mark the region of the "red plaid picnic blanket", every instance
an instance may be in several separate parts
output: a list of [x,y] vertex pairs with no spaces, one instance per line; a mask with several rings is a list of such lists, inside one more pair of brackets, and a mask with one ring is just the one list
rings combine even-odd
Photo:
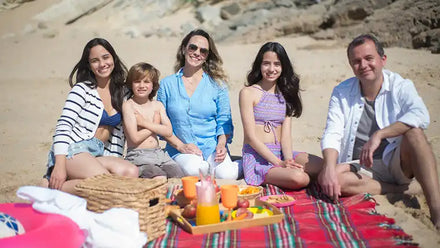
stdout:
[[[293,196],[296,200],[294,205],[282,208],[285,217],[280,223],[264,226],[259,226],[210,234],[194,235],[186,232],[169,218],[166,222],[166,234],[148,243],[144,247],[321,247],[418,247],[417,243],[412,243],[412,238],[396,225],[394,219],[378,214],[375,210],[375,201],[369,194],[362,194],[341,198],[338,203],[332,203],[321,192],[319,186],[314,185],[302,190],[285,192],[271,184],[264,187],[263,195],[284,194]],[[168,191],[167,198],[174,199],[173,191],[179,187],[177,186]]]

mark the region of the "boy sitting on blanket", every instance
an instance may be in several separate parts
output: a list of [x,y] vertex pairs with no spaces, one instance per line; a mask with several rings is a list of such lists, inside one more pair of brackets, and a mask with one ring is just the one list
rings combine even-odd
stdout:
[[128,74],[126,83],[129,89],[131,89],[132,97],[123,103],[123,119],[124,129],[127,140],[127,154],[125,159],[139,167],[139,177],[146,178],[164,177],[171,178],[175,177],[179,178],[184,175],[177,163],[166,153],[160,147],[157,135],[167,137],[172,135],[172,128],[171,123],[166,114],[165,109],[162,103],[153,99],[159,88],[159,78],[160,72],[150,64],[141,62],[131,67]]

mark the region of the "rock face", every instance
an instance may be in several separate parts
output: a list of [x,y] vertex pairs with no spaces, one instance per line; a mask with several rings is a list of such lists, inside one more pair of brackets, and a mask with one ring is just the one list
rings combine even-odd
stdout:
[[[352,4],[340,5],[350,0],[342,0],[330,8],[339,10],[330,12],[329,23],[334,22],[327,29],[332,28],[336,37],[343,38],[349,38],[361,33],[372,33],[379,37],[385,46],[397,46],[411,48],[420,48],[425,47],[430,49],[433,53],[439,50],[439,32],[437,31],[440,27],[440,2],[436,0],[414,1],[407,0],[389,1],[375,1],[381,4],[374,4],[374,1],[353,1],[359,3],[353,8]],[[320,35],[318,31],[316,38]]]
[[375,35],[387,46],[396,46],[410,48],[427,48],[435,53],[439,53],[440,47],[440,30],[440,1],[436,0],[339,0],[317,1],[270,1],[261,0],[257,1],[236,1],[232,3],[222,0],[223,8],[229,8],[233,5],[241,11],[234,15],[230,14],[221,26],[207,28],[216,32],[216,38],[227,41],[243,40],[249,42],[254,42],[263,39],[269,39],[274,36],[297,35],[307,34],[317,39],[339,39],[350,40],[361,33],[371,33]]
[[3,10],[12,9],[18,7],[22,4],[26,2],[33,1],[31,0],[0,0],[0,11]]
[[[276,37],[291,35],[309,35],[316,39],[340,39],[346,41],[362,33],[371,33],[375,35],[387,46],[430,49],[433,53],[440,53],[440,0],[434,0],[190,0],[101,0],[97,1],[83,0],[62,0],[33,18],[38,22],[38,26],[44,25],[50,28],[55,23],[61,23],[67,26],[76,26],[74,22],[82,18],[87,19],[90,24],[83,28],[94,29],[93,21],[109,21],[107,28],[132,38],[147,37],[154,35],[163,37],[170,36],[183,36],[190,30],[197,27],[203,28],[212,34],[218,42],[258,42]],[[179,20],[180,25],[167,25],[166,21],[159,24],[158,20],[170,18],[182,11],[191,12],[192,18]],[[16,7],[27,1],[2,0],[0,4],[0,11],[11,11],[11,6]]]

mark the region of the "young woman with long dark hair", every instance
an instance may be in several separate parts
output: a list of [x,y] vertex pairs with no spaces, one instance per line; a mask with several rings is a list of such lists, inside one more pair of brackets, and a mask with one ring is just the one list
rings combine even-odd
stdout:
[[74,186],[82,179],[105,173],[111,173],[138,178],[138,168],[122,158],[125,140],[121,124],[122,116],[122,105],[125,92],[124,83],[127,72],[126,68],[109,42],[101,38],[94,38],[88,42],[84,48],[80,61],[76,64],[69,77],[69,83],[72,88],[68,95],[61,115],[57,122],[53,139],[53,144],[48,156],[48,169],[45,176],[49,187],[75,194]]
[[314,177],[318,174],[323,162],[319,157],[302,152],[293,151],[291,133],[291,117],[299,117],[302,112],[302,104],[300,94],[300,81],[283,46],[276,42],[268,42],[261,47],[253,63],[252,68],[247,77],[247,84],[240,92],[239,98],[240,110],[244,132],[243,165],[245,180],[250,185],[273,184],[284,188],[297,189],[307,186],[311,180],[309,174]]

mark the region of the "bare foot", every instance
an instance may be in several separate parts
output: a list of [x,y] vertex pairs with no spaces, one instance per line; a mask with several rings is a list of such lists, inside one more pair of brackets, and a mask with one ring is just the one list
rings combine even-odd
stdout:
[[49,186],[49,182],[47,178],[43,178],[41,181],[39,186],[42,187],[48,188]]
[[412,180],[412,181],[407,187],[403,193],[405,194],[412,195],[416,195],[423,194],[423,192],[422,188],[420,184],[417,180]]
[[439,216],[440,211],[435,209],[430,209],[431,219],[431,220],[438,232],[440,232],[440,214]]
[[436,222],[437,221],[434,221],[431,217],[431,220],[433,224],[437,231],[438,232],[440,233],[440,220]]

